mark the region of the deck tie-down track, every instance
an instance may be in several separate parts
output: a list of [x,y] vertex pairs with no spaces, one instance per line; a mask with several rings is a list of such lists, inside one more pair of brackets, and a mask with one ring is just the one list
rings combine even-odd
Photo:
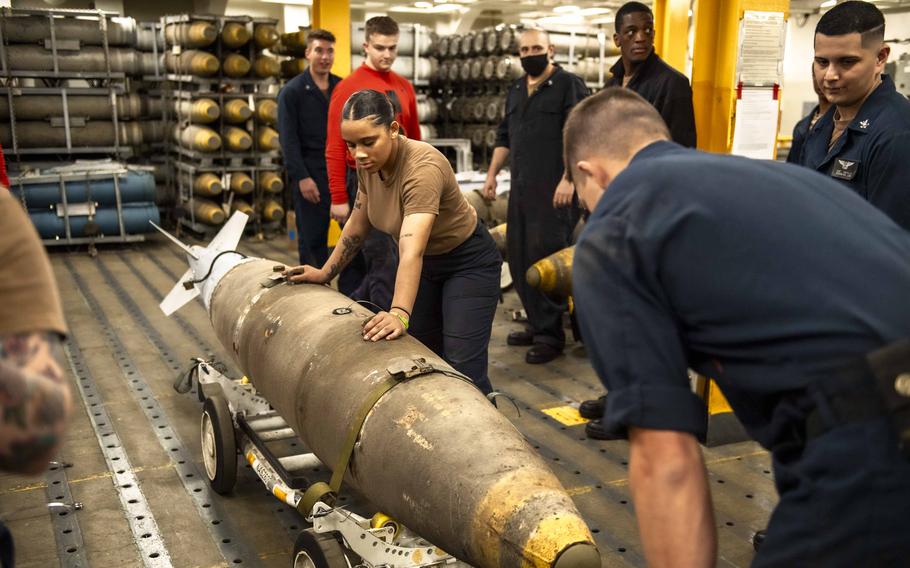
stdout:
[[62,568],[82,568],[88,566],[82,532],[76,512],[82,509],[82,505],[74,500],[65,470],[72,465],[61,461],[51,461],[45,476],[46,483],[45,492],[57,547],[57,556],[60,561]]
[[[219,497],[209,486],[205,475],[195,464],[195,460],[184,447],[165,412],[160,405],[138,367],[133,361],[98,301],[68,257],[64,257],[63,262],[102,329],[131,395],[142,410],[162,448],[167,454],[187,494],[195,505],[198,515],[204,522],[216,547],[229,565],[261,566],[258,556],[240,539],[240,533],[234,526],[219,503]],[[105,278],[111,278],[108,282],[123,300],[124,291],[109,272],[104,268]],[[179,369],[175,357],[167,357],[175,370]],[[160,337],[154,330],[143,329],[152,332],[160,342]]]
[[[100,256],[97,260],[97,266],[115,294],[150,342],[154,345],[162,359],[176,372],[181,372],[185,370],[173,363],[181,359],[163,338],[125,289],[116,277],[107,267],[103,259]],[[299,513],[288,507],[272,508],[272,512],[293,540],[297,535],[305,521]],[[178,314],[171,314],[170,319],[176,319],[182,330],[199,343],[208,354],[215,354],[219,351],[206,342],[195,327]],[[163,293],[154,288],[136,267],[124,260],[124,263],[156,299],[163,297]],[[158,264],[159,268],[165,270],[165,266]]]
[[[148,568],[169,568],[173,566],[167,549],[156,521],[119,436],[113,427],[113,423],[104,406],[103,400],[75,337],[70,337],[65,344],[64,349],[103,456],[137,547],[144,565]],[[79,544],[70,543],[59,557],[63,565],[80,566],[89,566],[83,555],[81,564],[72,564],[70,558],[82,549],[71,550]],[[73,510],[50,511],[55,517],[74,518]],[[63,528],[60,535],[56,535],[59,550],[62,542]],[[76,538],[72,533],[64,533],[69,537]],[[60,464],[58,472],[66,469]],[[71,494],[66,502],[72,503]],[[60,525],[55,521],[55,529]]]

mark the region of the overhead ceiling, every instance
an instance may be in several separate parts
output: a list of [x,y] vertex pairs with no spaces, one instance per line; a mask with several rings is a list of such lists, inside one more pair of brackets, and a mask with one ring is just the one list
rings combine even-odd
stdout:
[[424,16],[430,14],[458,19],[465,17],[484,20],[488,18],[508,22],[544,18],[559,18],[569,25],[574,20],[580,24],[596,25],[613,21],[616,9],[625,2],[618,0],[508,0],[426,0],[422,1],[406,0],[351,0],[351,9],[372,13],[386,12],[393,16],[399,14],[402,18],[406,15]]
[[[405,19],[409,16],[422,21],[428,17],[441,19],[456,20],[465,19],[483,21],[489,19],[492,23],[540,20],[543,24],[595,26],[612,23],[617,9],[623,4],[625,0],[350,0],[351,9],[368,13],[388,13]],[[834,4],[825,0],[790,0],[790,13],[813,13]],[[910,10],[910,0],[871,0],[883,10]],[[652,4],[651,0],[646,0],[646,4]]]

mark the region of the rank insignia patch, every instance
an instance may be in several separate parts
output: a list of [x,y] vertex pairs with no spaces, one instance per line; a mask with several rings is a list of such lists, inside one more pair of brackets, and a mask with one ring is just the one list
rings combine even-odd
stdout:
[[831,175],[832,177],[849,181],[854,179],[858,170],[859,162],[839,158],[834,160],[834,164],[831,170]]

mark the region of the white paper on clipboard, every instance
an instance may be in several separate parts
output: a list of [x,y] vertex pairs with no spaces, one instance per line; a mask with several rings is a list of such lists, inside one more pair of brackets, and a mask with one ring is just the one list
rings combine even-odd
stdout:
[[770,86],[782,83],[782,67],[786,29],[786,20],[782,12],[747,11],[744,14],[741,26],[738,82],[748,85],[757,85]]
[[775,97],[775,88],[754,88],[742,87],[742,95],[736,102],[734,133],[731,154],[756,159],[774,159],[778,124],[779,101]]

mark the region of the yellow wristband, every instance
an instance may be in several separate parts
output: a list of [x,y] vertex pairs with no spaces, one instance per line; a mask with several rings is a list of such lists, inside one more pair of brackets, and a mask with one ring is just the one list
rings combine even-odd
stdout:
[[403,316],[398,313],[394,312],[390,312],[398,318],[404,326],[406,331],[409,327],[409,320]]

